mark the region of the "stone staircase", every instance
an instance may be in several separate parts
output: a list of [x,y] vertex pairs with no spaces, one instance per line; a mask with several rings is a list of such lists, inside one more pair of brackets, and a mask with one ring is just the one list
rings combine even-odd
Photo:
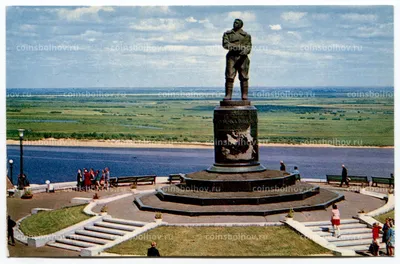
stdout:
[[[368,251],[369,247],[372,242],[372,229],[365,224],[361,223],[356,219],[341,219],[340,231],[340,235],[338,238],[333,236],[332,226],[330,221],[308,222],[303,223],[306,227],[310,228],[315,234],[323,238],[334,245],[339,248],[345,249],[352,250],[359,254],[368,255]],[[381,253],[386,252],[386,246],[384,243],[380,243],[380,249]],[[382,234],[379,241],[381,241]]]
[[46,244],[49,246],[56,247],[69,250],[78,251],[80,252],[83,248],[88,248],[97,246],[101,245],[105,245],[125,235],[130,232],[134,231],[148,224],[144,222],[135,221],[113,218],[103,218],[102,220],[83,227],[83,229],[76,230],[74,234],[67,235],[63,238],[57,239]]

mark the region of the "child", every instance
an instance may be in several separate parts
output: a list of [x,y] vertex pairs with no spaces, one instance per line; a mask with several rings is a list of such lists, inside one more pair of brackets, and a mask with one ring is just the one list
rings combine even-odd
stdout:
[[373,224],[372,231],[373,243],[372,241],[373,248],[373,252],[372,252],[374,256],[379,256],[379,242],[378,242],[380,230],[383,228],[376,222]]
[[338,209],[336,204],[333,204],[332,208],[332,214],[331,221],[333,229],[333,236],[336,236],[338,239],[340,236],[340,214],[339,209]]

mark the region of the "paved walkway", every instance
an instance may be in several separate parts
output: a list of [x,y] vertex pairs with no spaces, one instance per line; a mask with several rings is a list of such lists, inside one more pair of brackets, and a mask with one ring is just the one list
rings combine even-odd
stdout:
[[[167,214],[163,214],[163,220],[170,223],[186,223],[191,222],[195,223],[210,222],[275,222],[285,219],[286,213],[283,214],[281,214],[262,216],[199,216],[195,217]],[[350,218],[357,215],[360,210],[371,211],[384,205],[385,201],[372,197],[367,196],[352,192],[344,191],[338,191],[345,195],[345,200],[338,203],[342,218]],[[109,208],[108,213],[114,217],[132,220],[143,221],[152,221],[155,213],[153,212],[140,211],[133,203],[133,197],[127,197],[129,198],[122,199],[109,203],[108,208]],[[323,210],[300,212],[296,212],[294,215],[294,219],[301,222],[306,221],[321,221],[330,219],[331,213],[329,209],[327,210]],[[99,212],[102,206],[98,206],[92,211]],[[124,207],[124,210],[119,209]]]
[[[30,200],[25,200],[17,198],[7,198],[7,213],[11,215],[12,219],[17,220],[29,214],[32,208],[38,207],[56,209],[71,205],[70,200],[75,197],[93,197],[95,191],[87,192],[78,192],[77,191],[58,191],[55,193],[38,193]],[[193,217],[168,214],[163,214],[163,220],[172,223],[178,223],[227,222],[275,222],[284,218],[286,214],[273,215],[264,217],[260,216],[209,216]],[[371,211],[385,204],[383,200],[347,191],[345,193],[346,200],[338,203],[343,218],[350,218],[355,215],[359,210],[363,209],[367,211]],[[153,221],[155,212],[149,212],[139,211],[133,203],[133,196],[108,203],[108,212],[112,217],[130,220],[145,221]],[[65,256],[69,257],[78,256],[78,252],[70,251],[48,247],[34,248],[26,246],[17,242],[16,247],[8,246],[10,256],[15,257]],[[298,221],[322,221],[330,218],[330,210],[320,210],[300,213],[295,213],[294,219]],[[130,192],[129,187],[120,187],[105,191],[97,192],[102,197],[122,193]],[[138,191],[154,189],[155,185],[138,185]],[[92,210],[96,212],[100,211],[101,206],[97,206]],[[163,185],[164,184],[157,184],[156,188]]]
[[[80,192],[67,190],[65,191],[58,191],[55,193],[35,193],[33,198],[29,200],[23,200],[25,199],[7,197],[7,212],[11,217],[12,219],[16,221],[30,214],[32,208],[43,208],[58,209],[67,206],[72,205],[70,202],[73,197],[93,197],[95,191],[85,192]],[[16,246],[12,246],[8,245],[9,255],[13,257],[28,257],[59,256],[78,257],[80,253],[67,250],[52,248],[47,246],[38,248],[29,247],[17,241],[16,242]],[[101,196],[106,196],[118,193],[122,193],[131,191],[126,187],[121,187],[119,188],[111,189],[108,191],[100,191],[97,193]]]

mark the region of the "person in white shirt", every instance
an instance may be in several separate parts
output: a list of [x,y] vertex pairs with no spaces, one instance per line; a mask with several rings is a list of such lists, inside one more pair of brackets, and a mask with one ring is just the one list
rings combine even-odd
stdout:
[[333,236],[336,236],[338,239],[340,236],[340,213],[339,209],[338,209],[336,204],[333,204],[332,207],[333,208],[332,211],[331,221],[333,229]]

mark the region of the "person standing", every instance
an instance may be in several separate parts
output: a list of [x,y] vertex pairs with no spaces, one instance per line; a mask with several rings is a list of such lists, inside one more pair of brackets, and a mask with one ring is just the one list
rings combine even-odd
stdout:
[[333,204],[332,207],[331,224],[332,222],[333,236],[334,236],[338,238],[340,237],[340,212],[336,204]]
[[105,182],[106,190],[108,190],[109,186],[110,175],[110,171],[108,167],[106,167],[105,170]]
[[85,191],[88,191],[91,187],[91,176],[87,169],[85,169],[84,172],[84,181]]
[[94,182],[95,180],[95,187],[96,191],[99,191],[101,178],[102,178],[102,171],[98,170],[96,172],[96,176]]
[[286,171],[286,167],[283,161],[281,159],[280,164],[280,171]]
[[22,174],[21,176],[21,173],[18,177],[18,188],[19,190],[23,190],[25,187],[29,187],[30,185],[29,181],[26,175],[27,174]]
[[[11,246],[15,246],[14,234],[14,230],[12,229],[16,226],[16,222],[11,219],[10,215],[8,215],[7,228],[8,240],[8,244],[13,245]],[[11,237],[11,244],[9,241]]]
[[342,177],[340,185],[341,188],[344,182],[345,184],[346,182],[347,187],[349,187],[348,174],[347,168],[346,168],[344,164],[342,164]]
[[394,219],[391,219],[390,223],[389,224],[389,228],[386,235],[387,239],[388,255],[390,256],[394,256],[395,240],[395,232]]
[[77,190],[80,191],[81,191],[83,183],[83,179],[82,172],[80,169],[78,169],[77,174]]
[[151,246],[152,247],[148,248],[147,256],[150,257],[160,257],[160,255],[158,249],[156,247],[156,242],[153,241],[151,244]]
[[92,185],[96,184],[95,183],[95,175],[96,177],[94,169],[92,167],[89,172]]
[[375,256],[379,256],[379,242],[378,242],[380,230],[383,228],[376,222],[373,224],[372,231],[372,239],[373,237],[372,246],[372,254]]
[[390,227],[390,221],[391,219],[386,217],[385,222],[382,229],[383,233],[382,239],[382,243],[385,243],[386,245],[387,255],[389,255],[389,249],[387,241],[387,233]]

